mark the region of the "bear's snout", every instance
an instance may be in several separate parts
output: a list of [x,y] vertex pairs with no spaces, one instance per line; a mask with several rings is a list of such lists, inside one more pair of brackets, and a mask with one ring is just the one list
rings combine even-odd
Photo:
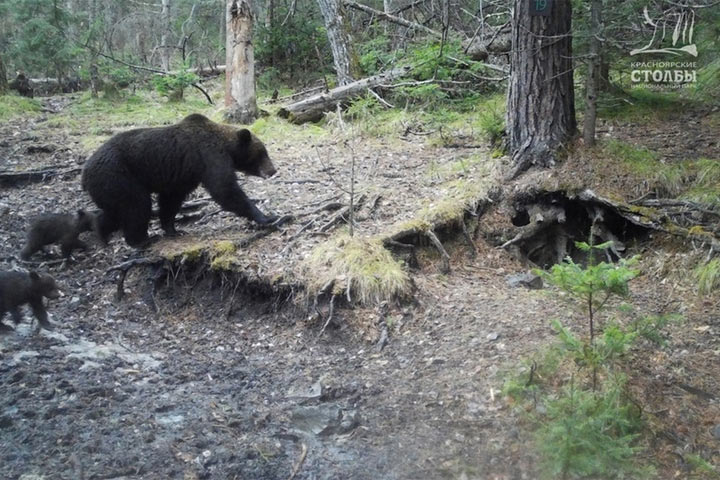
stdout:
[[277,171],[271,161],[267,160],[260,165],[259,172],[261,177],[265,179],[269,178],[276,174]]

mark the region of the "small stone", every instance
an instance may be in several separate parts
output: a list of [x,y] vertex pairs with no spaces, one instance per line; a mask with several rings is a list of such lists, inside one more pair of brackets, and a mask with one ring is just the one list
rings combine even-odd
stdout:
[[491,332],[493,333],[490,333],[486,336],[487,340],[492,341],[494,341],[498,339],[499,338],[499,334],[495,332]]
[[531,289],[543,289],[543,282],[542,278],[530,272],[525,273],[509,275],[505,277],[507,285],[513,288],[524,287]]
[[712,435],[717,439],[720,440],[720,424],[717,425],[716,424],[712,431]]

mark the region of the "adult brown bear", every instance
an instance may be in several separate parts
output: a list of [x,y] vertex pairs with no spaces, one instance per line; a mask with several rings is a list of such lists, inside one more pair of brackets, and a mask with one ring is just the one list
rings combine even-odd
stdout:
[[151,215],[151,193],[157,193],[161,226],[166,235],[176,235],[174,219],[186,197],[202,183],[211,196],[223,209],[252,220],[261,225],[272,224],[278,217],[264,215],[249,199],[237,183],[235,171],[265,178],[271,177],[276,171],[262,142],[247,129],[239,129],[216,123],[199,114],[192,114],[177,124],[167,127],[135,129],[115,135],[97,150],[85,164],[82,175],[82,186],[102,211],[98,223],[98,234],[104,243],[115,230],[122,229],[127,243],[132,246],[141,246],[148,241],[147,229]]

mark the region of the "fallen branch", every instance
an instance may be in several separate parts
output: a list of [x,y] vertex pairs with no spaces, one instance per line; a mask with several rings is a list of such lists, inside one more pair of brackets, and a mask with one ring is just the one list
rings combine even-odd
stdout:
[[0,185],[5,186],[16,186],[24,184],[42,182],[55,177],[62,177],[64,178],[71,175],[76,175],[80,173],[82,169],[79,167],[64,170],[60,170],[56,168],[47,168],[43,169],[19,172],[10,172],[6,171],[0,172]]
[[385,12],[371,8],[371,7],[358,3],[352,0],[343,0],[343,3],[347,6],[370,14],[374,17],[383,20],[389,21],[413,30],[417,30],[438,38],[442,38],[442,33],[429,28],[425,26]]
[[[171,75],[179,73],[179,72],[166,71],[154,68],[131,64],[122,60],[117,59],[109,55],[94,50],[85,45],[85,47],[89,49],[98,55],[120,64],[124,65],[132,69],[145,71],[161,75]],[[208,93],[201,87],[196,83],[191,83],[190,85],[202,92],[210,104],[215,105]]]
[[366,199],[366,194],[361,194],[353,206],[348,206],[344,208],[338,212],[327,222],[318,229],[318,232],[326,232],[338,224],[349,219],[351,214],[352,213],[360,209],[364,203]]

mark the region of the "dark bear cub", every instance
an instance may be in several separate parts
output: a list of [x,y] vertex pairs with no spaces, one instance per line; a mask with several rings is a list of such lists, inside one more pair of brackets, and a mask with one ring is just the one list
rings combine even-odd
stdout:
[[152,194],[157,194],[161,227],[167,235],[176,235],[175,218],[185,198],[201,184],[222,208],[263,225],[273,223],[278,217],[265,215],[249,199],[238,184],[235,171],[268,179],[276,173],[264,144],[247,129],[240,129],[216,123],[199,114],[192,114],[177,124],[167,127],[135,129],[115,135],[97,150],[88,160],[83,168],[82,185],[102,211],[98,221],[98,233],[104,243],[114,231],[122,229],[126,242],[132,246],[143,246],[148,240],[147,230],[151,216]]
[[33,220],[27,233],[26,244],[19,255],[24,260],[29,259],[32,254],[42,249],[46,245],[59,243],[64,257],[69,257],[74,249],[86,249],[86,244],[78,238],[80,234],[94,228],[95,216],[82,210],[78,210],[77,214],[50,214],[41,216]]
[[60,295],[56,282],[50,275],[33,272],[28,273],[13,271],[9,272],[0,272],[0,334],[14,331],[2,322],[6,312],[10,312],[15,325],[19,324],[22,320],[22,316],[18,308],[25,304],[29,304],[34,315],[37,319],[40,327],[51,331],[52,327],[48,320],[47,312],[43,304],[43,297],[58,299]]

